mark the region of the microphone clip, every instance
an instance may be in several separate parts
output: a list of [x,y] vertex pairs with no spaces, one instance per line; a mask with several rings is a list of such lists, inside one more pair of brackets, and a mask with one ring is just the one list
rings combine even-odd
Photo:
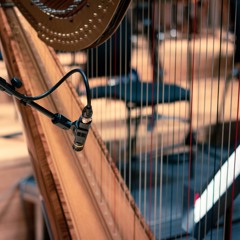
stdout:
[[[0,77],[0,91],[7,93],[7,94],[16,98],[25,106],[29,105],[45,115],[51,119],[53,124],[54,124],[62,129],[67,130],[71,129],[73,131],[74,139],[73,148],[75,151],[79,151],[83,150],[86,139],[91,125],[92,119],[92,115],[93,113],[91,105],[91,93],[87,78],[84,72],[80,69],[73,69],[61,78],[56,84],[43,94],[34,97],[23,95],[15,89],[22,87],[22,82],[17,78],[12,79],[10,84],[4,79]],[[47,109],[40,105],[35,102],[35,100],[39,100],[46,97],[58,88],[63,82],[67,80],[69,76],[76,72],[80,73],[82,77],[85,84],[87,96],[87,106],[85,106],[79,119],[73,122],[66,117],[61,114],[57,113],[53,113]]]
[[87,106],[83,109],[82,114],[80,117],[77,121],[73,122],[72,128],[73,130],[73,134],[75,137],[74,141],[73,148],[75,151],[81,151],[83,148],[89,131],[92,121],[92,114],[93,114],[91,106]]

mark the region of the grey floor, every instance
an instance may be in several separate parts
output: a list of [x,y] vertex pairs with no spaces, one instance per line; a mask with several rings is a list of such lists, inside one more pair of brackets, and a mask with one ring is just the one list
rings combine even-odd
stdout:
[[[145,159],[140,161],[138,156],[132,157],[130,165],[121,167],[121,172],[125,177],[125,179],[138,206],[157,239],[203,239],[201,237],[194,238],[191,233],[187,236],[186,231],[183,230],[182,225],[183,219],[187,210],[193,206],[193,198],[192,191],[196,193],[201,193],[213,175],[219,168],[221,161],[225,161],[228,157],[228,150],[216,147],[210,147],[199,144],[193,150],[192,172],[192,176],[189,180],[189,152],[179,154],[161,157],[149,159],[149,154]],[[234,209],[232,229],[232,239],[239,239],[240,227],[240,197],[236,197],[234,204]],[[208,232],[204,235],[204,239],[224,239],[223,216],[220,216],[218,224],[214,222]],[[190,193],[191,202],[188,208],[188,194]],[[190,185],[190,191],[187,190]]]

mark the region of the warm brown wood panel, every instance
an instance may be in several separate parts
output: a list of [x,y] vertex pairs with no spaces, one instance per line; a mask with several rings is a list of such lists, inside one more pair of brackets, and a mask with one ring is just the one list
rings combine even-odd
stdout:
[[[0,102],[0,174],[1,178],[0,183],[0,236],[1,240],[18,239],[23,240],[28,238],[29,228],[27,224],[25,212],[20,194],[19,186],[20,182],[30,175],[32,174],[32,167],[23,135],[20,134],[12,138],[7,138],[6,135],[10,134],[21,133],[21,126],[16,109],[13,103],[9,102],[10,96],[7,103],[1,97]],[[0,73],[3,77],[6,73],[6,70],[2,61],[0,63]]]
[[[145,239],[151,237],[151,233],[139,213],[125,185],[109,155],[94,125],[90,132],[83,152],[77,153],[72,150],[73,139],[70,132],[65,132],[55,126],[44,116],[29,107],[18,105],[23,120],[29,151],[34,168],[35,175],[42,195],[44,199],[53,234],[56,239],[130,239]],[[34,31],[14,8],[1,10],[0,18],[2,23],[0,27],[1,39],[8,70],[11,76],[17,76],[25,82],[22,91],[28,95],[38,95],[47,89],[60,79],[64,73],[53,51],[40,41]],[[57,91],[46,99],[39,101],[40,104],[54,112],[58,112],[74,120],[78,118],[83,107],[69,81],[61,86],[61,90]]]

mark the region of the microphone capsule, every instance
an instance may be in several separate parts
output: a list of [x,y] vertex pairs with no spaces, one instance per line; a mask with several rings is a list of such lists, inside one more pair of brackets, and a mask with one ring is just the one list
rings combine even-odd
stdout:
[[74,140],[73,149],[76,151],[82,151],[84,147],[85,142],[91,125],[91,119],[85,119],[84,117],[80,117],[78,121],[75,124],[74,130],[73,130],[75,138]]
[[82,151],[84,147],[85,146],[77,143],[74,143],[72,147],[75,151]]

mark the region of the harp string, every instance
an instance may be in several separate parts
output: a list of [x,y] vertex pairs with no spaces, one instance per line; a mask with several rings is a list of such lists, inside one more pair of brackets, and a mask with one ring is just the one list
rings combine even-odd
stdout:
[[[177,27],[178,15],[177,6],[175,3],[173,7],[174,22],[174,26],[173,26],[176,30],[176,35],[174,39],[173,38],[174,54],[174,63],[173,63],[175,71],[174,72],[173,78],[174,84],[177,84],[177,42],[178,38],[177,31]],[[174,228],[173,225],[174,215],[176,214],[177,214],[177,209],[175,210],[175,214],[174,213],[174,208],[173,210],[174,203],[176,207],[178,205],[176,201],[174,201],[175,198],[174,193],[174,189],[176,186],[176,184],[172,183],[171,186],[171,203],[170,222],[170,233],[172,236],[172,232]],[[177,104],[173,103],[173,110],[172,129],[172,155],[176,154],[175,153],[175,146],[177,142],[176,139],[177,138],[175,130],[176,132],[177,130],[177,125],[175,117],[176,115],[176,105]],[[171,176],[174,177],[175,175],[174,170],[174,166],[172,163],[171,170]],[[174,89],[174,94],[175,96],[176,92]],[[179,163],[177,163],[177,168],[179,165]],[[178,176],[176,173],[176,178],[178,178]]]
[[[240,91],[240,75],[238,75],[238,93],[237,102],[236,121],[236,129],[235,133],[234,150],[234,159],[233,178],[233,183],[231,195],[232,198],[230,207],[228,211],[230,212],[230,217],[229,236],[228,236],[231,240],[232,234],[232,226],[234,207],[235,189],[235,179],[236,161],[237,161],[236,154],[236,150],[238,146],[238,132],[239,124],[238,126],[239,117]],[[238,31],[237,21],[239,12],[237,9],[239,8],[238,4],[240,3],[236,0],[235,3],[235,29],[235,37],[236,35],[236,31]],[[234,58],[234,62],[233,66],[235,63],[235,55]],[[237,40],[238,41],[236,38],[235,41]],[[234,52],[235,54],[235,51]]]
[[[149,155],[148,157],[147,154],[145,159],[146,163],[146,167],[145,169],[146,175],[146,221],[147,219],[149,225],[151,225],[151,220],[150,218],[151,214],[149,210],[151,205],[151,201],[150,203],[151,197],[150,192],[152,191],[150,183],[151,183],[152,179],[151,180],[152,175],[152,171],[151,167],[152,161],[152,128],[151,123],[152,119],[152,115],[151,114],[147,116],[146,115],[147,122],[147,126],[150,126],[150,137],[147,138],[146,145],[146,151]],[[153,44],[152,34],[153,28],[152,16],[153,12],[153,1],[149,1],[151,2],[148,2],[148,18],[150,22],[149,26],[148,27],[147,37],[148,45],[149,57],[151,65],[151,69],[150,67],[149,72],[150,79],[148,79],[147,92],[147,98],[148,100],[149,91],[151,91],[151,87],[150,82],[151,84],[154,80],[155,79],[151,79],[154,66],[154,62],[152,60],[152,51],[154,51]],[[152,98],[151,100],[147,102],[147,106],[152,108]],[[150,140],[150,144],[149,146],[149,142]]]
[[[128,149],[127,149],[129,142],[128,143],[129,139],[128,138],[124,138],[123,143],[124,141],[124,147],[123,164],[123,172],[122,174],[125,182],[127,183],[127,163],[129,159],[128,156]],[[122,67],[123,74],[127,72],[127,39],[127,35],[125,35],[124,40],[124,50],[123,48],[124,56],[124,63]],[[124,91],[124,96],[126,96],[127,91],[127,86],[125,83],[123,86],[123,90],[121,87],[121,91]],[[128,25],[127,27],[127,20],[124,24],[122,31],[122,35],[123,34],[124,28],[126,32]],[[128,117],[128,113],[125,111],[123,121],[126,122],[124,119],[127,119]],[[124,101],[124,105],[127,106],[127,104],[126,97],[125,97]],[[126,130],[127,132],[127,129]]]
[[[170,164],[169,163],[169,158],[167,154],[166,161],[166,171],[167,173],[165,177],[166,184],[165,193],[166,199],[165,197],[165,201],[166,207],[169,203],[168,204],[169,195],[168,186],[170,185],[169,182],[169,168]],[[171,42],[172,44],[172,38],[168,39],[170,45],[168,50],[167,48],[166,50],[166,51],[169,50],[169,54],[168,59],[166,57],[166,66],[171,72],[171,67],[172,47]],[[169,139],[170,133],[169,120],[167,118],[166,128],[167,134],[166,138],[168,147],[170,145],[170,141]],[[169,215],[168,217],[169,211],[168,209],[164,211],[165,216],[163,217],[165,218],[164,221],[167,222],[169,221]],[[168,77],[167,81],[170,82],[171,80],[171,73],[170,73],[167,75]],[[172,4],[172,0],[169,4],[169,8],[171,9]],[[169,89],[166,89],[166,90],[165,94],[169,94]],[[166,25],[166,31],[169,31],[169,26]],[[169,117],[169,107],[167,110],[167,114]],[[170,26],[171,24],[171,20],[172,20],[170,16]],[[172,16],[171,10],[169,15]],[[165,45],[166,49],[167,47],[167,45]],[[170,207],[171,209],[171,205],[167,207]],[[168,229],[166,230],[169,230],[169,226]]]
[[[224,139],[228,135],[224,133],[226,128],[225,118],[229,117],[224,103],[221,103],[222,95],[230,95],[227,102],[230,106],[230,124],[228,136],[228,157],[230,153],[230,132],[232,125],[232,109],[236,107],[233,103],[234,87],[233,80],[229,83],[231,91],[227,92],[227,76],[229,48],[227,43],[224,53],[223,1],[207,1],[207,9],[201,1],[200,10],[200,17],[197,0],[191,2],[193,13],[193,20],[189,9],[187,24],[187,32],[188,44],[184,35],[184,14],[178,16],[179,12],[173,0],[157,2],[153,1],[147,1],[148,9],[147,13],[142,9],[141,15],[137,15],[137,21],[147,18],[151,19],[153,25],[146,28],[142,25],[131,48],[131,53],[135,56],[130,63],[138,72],[145,71],[141,76],[144,80],[150,80],[148,87],[152,94],[152,101],[143,105],[143,86],[134,88],[132,84],[133,77],[130,73],[131,93],[141,95],[141,108],[131,109],[122,112],[118,111],[119,102],[117,98],[116,86],[112,91],[110,100],[100,100],[99,130],[103,136],[107,139],[109,151],[113,159],[118,165],[122,175],[136,201],[139,208],[153,230],[155,236],[161,239],[163,232],[163,224],[170,222],[166,228],[170,235],[174,235],[174,220],[179,216],[180,210],[174,206],[183,206],[186,199],[183,192],[185,180],[187,184],[187,191],[188,211],[190,211],[190,183],[194,182],[193,189],[195,193],[202,192],[206,182],[222,163],[224,159]],[[153,85],[154,81],[163,86],[169,82],[191,89],[191,100],[188,107],[180,108],[175,102],[171,108],[164,108],[164,104],[156,105],[154,110],[153,97],[160,98],[159,94],[154,96]],[[180,141],[182,128],[187,132],[187,124],[182,127],[179,121],[167,119],[163,127],[161,115],[183,115],[190,119],[189,130],[190,141],[189,148],[189,160],[185,152],[184,161],[180,162],[180,154],[178,150],[176,166],[167,155],[163,162],[165,142],[169,145],[169,154],[175,154],[176,150],[175,145]],[[95,57],[92,50],[88,50],[88,54],[92,56],[92,63],[88,71],[95,71],[101,85],[105,85],[109,79],[117,77],[117,37],[115,33],[112,38],[113,42],[109,41],[110,49],[114,53],[109,64],[105,57],[105,74],[111,73],[106,82],[103,77],[98,76],[98,50]],[[163,41],[156,37],[156,32],[163,32],[166,37],[168,30],[166,20],[162,19],[160,15],[156,16],[156,12],[162,12],[168,3],[171,9],[170,15],[170,29],[175,27],[173,20],[174,16],[181,18],[180,22],[182,35]],[[127,69],[127,48],[123,46],[123,42],[128,43],[126,34],[124,41],[120,41],[120,58],[125,59],[124,63],[120,60],[120,67],[119,79],[128,74]],[[115,216],[120,209],[115,194],[118,189],[118,183],[108,183],[115,191],[108,191],[111,196]],[[211,14],[212,5],[220,4],[220,35],[219,48],[215,43],[219,28],[215,11]],[[220,55],[226,54],[226,59],[224,76],[225,84],[222,92],[223,75],[221,68],[224,59],[215,60],[215,50],[220,50]],[[104,122],[109,121],[104,113],[107,108],[111,109],[112,130],[108,132],[104,130]],[[212,137],[215,122],[221,130],[221,139],[220,150],[217,144],[217,140]],[[187,46],[188,70],[190,74],[185,80],[184,73],[184,59],[185,42]],[[195,145],[192,137],[194,132],[198,133],[207,128],[208,138],[201,138],[197,133]],[[143,61],[138,61],[138,58],[146,58],[145,51],[148,45],[148,61],[152,65],[146,66]],[[129,137],[118,140],[123,125],[125,125],[125,133],[129,132]],[[238,112],[236,117],[235,150],[238,139]],[[220,232],[221,223],[217,223],[214,231],[218,231],[216,239],[221,238],[220,234],[226,234]],[[137,129],[144,125],[144,127],[150,126],[150,130],[145,135]],[[131,8],[129,15],[131,22],[131,36],[133,36],[133,13]],[[161,72],[164,68],[172,70],[162,79],[160,78]],[[119,88],[119,93],[125,92],[127,97],[127,84],[125,83]],[[212,71],[209,77],[207,71],[207,64],[212,61]],[[145,4],[145,0],[136,0],[137,9],[140,4]],[[128,26],[125,22],[125,28],[121,25],[120,37]],[[217,67],[218,74],[217,80],[213,74]],[[202,62],[200,70],[196,67],[198,62]],[[225,201],[225,216],[227,213],[227,201]],[[215,235],[211,229],[211,238],[214,239]],[[227,28],[229,28],[229,12],[227,12],[228,17]],[[73,65],[77,65],[77,54]],[[145,44],[152,38],[152,44]],[[234,205],[234,191],[231,200]],[[185,0],[181,0],[180,4],[185,5]],[[101,170],[101,180],[105,177]],[[151,109],[150,118],[146,115]],[[105,44],[105,55],[107,55],[107,48]],[[162,91],[162,95],[171,93]],[[127,99],[122,103],[127,105]],[[181,232],[180,237],[186,233]],[[197,152],[196,157],[192,152]],[[93,57],[97,63],[93,63]],[[175,194],[175,190],[181,194]],[[224,221],[224,232],[226,227]],[[201,74],[202,69],[206,70]],[[208,224],[207,219],[204,225]],[[206,18],[202,15],[206,13]],[[129,98],[133,99],[133,94]],[[134,171],[138,171],[136,176]],[[226,180],[221,178],[221,182]],[[220,218],[220,208],[218,214]]]
[[[143,158],[143,154],[142,156],[143,150],[143,142],[142,138],[140,138],[139,145],[139,195],[138,193],[139,202],[138,207],[139,205],[139,209],[142,209],[142,171],[143,165],[142,167]],[[139,52],[139,42],[137,43],[137,56],[140,56],[142,60],[143,59],[144,59],[143,49],[144,51],[143,46],[144,28],[143,24],[142,23],[141,30],[141,34],[140,39],[141,37],[141,49],[140,47],[141,56],[138,52]],[[137,9],[138,9],[140,4],[144,4],[143,3],[143,0],[139,0],[137,2]],[[141,104],[140,109],[142,109],[142,83],[141,85],[141,90],[140,88],[141,96]],[[141,19],[144,19],[144,10],[142,7],[141,15]],[[142,114],[140,114],[140,125],[142,124],[143,118]],[[141,61],[140,69],[143,69],[144,66],[143,61]],[[137,59],[139,58],[136,58],[136,69],[138,72],[138,66]],[[137,15],[137,19],[139,19],[138,14]],[[136,38],[139,39],[139,37]],[[140,3],[138,2],[140,1]]]
[[238,131],[239,125],[238,127],[239,114],[239,110],[240,92],[240,76],[238,76],[238,93],[237,104],[236,121],[235,142],[234,140],[234,159],[233,176],[233,184],[231,194],[232,200],[231,198],[231,203],[230,207],[228,211],[230,212],[230,218],[229,235],[227,236],[230,240],[232,237],[232,227],[233,215],[234,207],[235,189],[235,179],[236,161],[237,161],[236,154],[236,150],[238,146]]
[[[128,186],[131,193],[132,191],[132,158],[134,153],[132,137],[132,132],[136,130],[133,128],[134,122],[134,118],[132,118],[132,111],[131,107],[128,111],[129,119],[129,132],[130,130],[129,136],[130,136],[128,140],[129,141],[128,144],[129,148],[128,151],[128,159],[129,163],[128,168],[128,179],[129,177]],[[134,90],[132,84],[132,76],[130,72],[130,103],[132,102]],[[131,24],[130,25],[131,31],[131,35],[132,37],[133,17],[132,10],[131,8],[130,15],[130,20]],[[132,55],[132,47],[130,44],[130,52]],[[125,76],[127,73],[127,65],[126,67]],[[127,95],[127,87],[126,89],[126,97]],[[126,100],[127,102],[127,99]]]
[[[176,191],[177,193],[184,189],[184,172],[185,160],[184,160],[183,161],[182,166],[182,170],[181,172],[180,161],[180,154],[178,154],[177,167],[178,165],[177,172],[177,180]],[[184,38],[183,34],[179,37],[178,36],[178,41],[180,41],[180,43],[178,43],[180,48],[180,52],[179,59],[180,57],[179,74],[179,82],[180,86],[185,86],[187,83],[187,79],[185,83],[183,81],[183,76],[182,78],[183,72],[183,65],[182,63],[184,58],[183,57],[183,44]],[[184,24],[184,16],[183,9],[182,7],[181,11],[179,23],[181,27],[180,28],[180,32],[183,33]],[[179,205],[182,210],[183,208],[183,195],[182,193],[182,197],[177,194],[176,199],[176,204],[180,203]],[[181,129],[180,128],[180,123],[179,121],[178,130],[178,137],[179,135],[178,143],[180,140],[180,133]],[[179,106],[178,111],[178,115],[181,116],[181,109]],[[186,109],[185,107],[184,117],[186,118],[187,114]],[[176,217],[180,216],[179,215],[179,211],[176,210]],[[183,0],[180,2],[181,6],[184,6],[184,4]],[[181,232],[180,234],[180,238],[184,237],[183,236]],[[184,126],[184,130],[186,133],[186,126]],[[187,158],[186,157],[185,152],[184,155],[184,159]],[[182,185],[181,183],[182,181]]]
[[[148,144],[148,138],[146,134],[145,138],[144,155],[144,202],[143,215],[146,220],[148,218],[147,213],[147,172],[147,157],[148,147],[147,142]],[[144,27],[144,40],[147,40],[148,42],[149,36],[149,25],[148,25],[146,30]],[[144,13],[144,17],[143,22],[145,19],[145,18],[149,19],[150,15],[150,2],[147,2],[148,6],[147,8],[148,10],[147,15],[146,17]],[[143,111],[146,113],[146,116],[144,116],[144,120],[146,121],[146,125],[148,125],[148,122],[147,111]],[[148,77],[149,75],[149,65],[148,65],[146,70],[147,74]],[[146,99],[148,99],[148,86],[147,84]],[[149,60],[150,54],[148,53],[147,58],[149,62]],[[148,107],[148,102],[147,100],[146,107]],[[150,52],[149,48],[148,46],[148,52],[149,50]],[[144,0],[143,3],[144,5]],[[146,31],[148,32],[145,32]]]
[[[189,34],[193,35],[192,37],[190,36],[191,41],[192,39],[192,53],[191,62],[192,60],[191,67],[191,73],[190,78],[191,76],[190,83],[191,92],[190,105],[190,151],[189,156],[188,175],[188,204],[187,202],[188,209],[188,213],[190,209],[190,184],[192,172],[191,171],[192,167],[193,149],[193,141],[192,137],[193,131],[193,124],[192,120],[193,114],[193,106],[194,88],[194,84],[195,76],[194,72],[195,62],[195,44],[197,28],[197,24],[196,20],[197,18],[196,14],[197,10],[197,4],[196,0],[194,0],[194,10],[193,25],[193,29],[190,24],[192,24],[190,21],[190,16],[188,20],[190,22],[188,26],[188,27]],[[189,223],[189,219],[187,219],[187,233],[188,231]],[[191,10],[192,9],[188,10],[191,11]],[[189,15],[191,14],[190,12]],[[188,240],[188,235],[187,238]],[[193,34],[192,32],[193,30]]]
[[[116,140],[117,124],[116,107],[117,109],[116,102],[116,85],[114,88],[113,97],[114,103],[115,101],[113,112],[114,110],[114,133],[113,140],[114,144],[113,146],[113,150],[112,154],[114,163],[116,164],[117,158],[117,152],[116,145],[117,141]],[[112,45],[113,51],[113,77],[117,76],[116,75],[116,33],[114,33],[112,37],[113,39],[113,47]],[[116,213],[116,194],[115,195],[116,189],[116,182],[114,182],[113,198],[113,205],[114,212],[113,214],[115,219]]]
[[[228,68],[227,68],[229,63],[228,62],[229,48],[229,39],[227,34],[226,58],[225,70],[224,79],[224,88],[223,92],[222,99],[227,95],[227,89],[229,84]],[[220,103],[222,107],[220,110],[221,117],[220,115],[220,117],[222,121],[222,140],[221,144],[222,148],[221,155],[221,165],[223,160],[222,158],[224,145],[224,136],[225,124],[225,120],[224,122],[226,112],[225,107],[225,103],[223,99],[221,103]],[[227,2],[227,7],[228,11],[227,12],[227,16],[226,20],[227,20],[226,28],[226,32],[229,32],[230,26],[229,28],[230,9],[230,1]],[[225,197],[224,212],[224,216],[226,216],[227,208],[227,194]],[[224,221],[223,227],[223,231],[222,236],[224,238],[226,230],[226,222]],[[225,180],[227,184],[228,175],[227,173],[227,176]],[[228,156],[230,155],[229,152],[229,143],[228,146]],[[225,5],[226,7],[226,2]],[[224,9],[224,4],[223,7]],[[227,168],[228,170],[228,165]],[[223,181],[224,183],[224,178]],[[227,137],[226,135],[225,137]],[[230,137],[230,134],[229,135]]]
[[[225,104],[221,104],[221,97],[222,99],[225,95],[224,92],[222,97],[219,92],[218,106],[219,105],[217,108],[218,110],[217,112],[218,120],[221,124],[222,125],[221,130],[222,134],[221,135],[221,146],[220,153],[221,151],[220,158],[220,167],[222,167],[224,158],[223,160],[224,136],[224,132],[225,126],[224,122],[225,116]],[[227,60],[228,52],[228,42],[227,40],[226,47],[226,52],[225,54],[226,56],[224,60],[226,61],[225,66],[225,70],[224,74],[221,74],[224,76],[224,80],[227,81],[228,76],[227,75],[227,70],[228,58]],[[224,1],[222,1],[221,12],[221,32],[223,32],[224,31],[223,18]],[[227,11],[227,16],[226,21],[227,19],[226,27],[225,27],[228,32],[229,20],[228,22],[229,16],[229,11]],[[217,226],[217,240],[219,236],[220,235],[219,232],[220,226],[218,221]],[[220,203],[219,201],[218,208],[218,218],[220,218]],[[224,181],[221,174],[220,179],[221,184]],[[223,34],[225,33],[221,33],[221,39],[223,39]],[[224,82],[225,86],[227,85]],[[228,8],[227,8],[228,10],[230,9]],[[224,236],[225,235],[221,236],[224,237]],[[220,70],[220,65],[219,68]],[[224,90],[225,92],[225,87]],[[220,190],[220,185],[219,188]]]
[[[222,101],[222,120],[224,124],[225,114],[225,113],[227,109],[225,105],[226,105],[224,99],[227,95],[229,83],[230,80],[232,80],[232,76],[229,76],[225,75],[225,79],[224,86]],[[230,205],[230,210],[227,208],[227,193],[225,197],[224,212],[224,217],[226,220],[225,222],[224,220],[223,231],[223,236],[226,237],[224,236],[228,237],[230,236],[227,236],[228,232],[228,227],[226,223],[227,219],[227,215],[229,212],[230,211],[230,221],[232,222],[232,209]],[[227,156],[230,156],[230,145],[231,125],[232,120],[231,122],[232,116],[231,118],[232,112],[232,97],[231,97],[230,102],[230,115],[228,137],[228,141],[227,152],[228,152]],[[230,1],[228,1],[228,7],[227,5],[228,10],[227,21],[227,32],[229,31],[230,27]],[[231,96],[232,96],[233,85],[232,82],[234,81],[231,81],[231,85],[230,92]],[[234,20],[234,29],[236,29],[236,18]],[[233,67],[234,65],[234,53],[232,57]],[[226,180],[226,184],[229,177],[227,171]],[[227,35],[227,44],[229,39]],[[227,168],[228,170],[229,166],[227,163]],[[231,225],[233,224],[229,224],[231,229]],[[236,17],[236,12],[235,11],[235,15]],[[227,74],[227,70],[225,70],[226,72]],[[236,10],[238,9],[236,8],[235,8]],[[229,55],[227,54],[226,54],[227,56]],[[232,201],[233,203],[233,198]]]
[[[198,134],[196,137],[196,152],[201,152],[201,156],[199,159],[198,154],[196,154],[195,159],[196,162],[200,161],[200,174],[198,174],[197,169],[195,164],[194,175],[195,176],[201,175],[199,176],[201,176],[199,180],[200,181],[200,185],[199,189],[200,193],[202,191],[203,181],[203,177],[204,171],[203,173],[204,153],[204,144],[203,142],[200,146]],[[200,115],[200,109],[201,111],[200,104],[201,100],[202,102],[201,95],[200,87],[201,81],[201,73],[199,68],[198,73],[198,83],[197,81],[198,86],[198,90],[197,95],[198,93],[197,112],[197,116],[198,114],[197,121],[197,125],[196,132],[199,132],[201,128],[202,127],[203,129],[204,125],[204,122],[202,126],[201,126],[201,124],[199,120],[201,116]],[[200,12],[200,31],[199,33],[201,37],[202,36],[204,29],[202,17],[203,11],[203,1],[201,1]],[[199,51],[200,53],[203,51],[202,46],[202,39],[200,36],[199,43]],[[203,55],[199,54],[199,60],[198,58],[199,63],[203,61],[202,56]],[[195,182],[194,190],[197,192],[196,179]],[[204,80],[206,84],[206,75],[204,79]],[[207,14],[207,19],[209,19],[208,12]],[[204,93],[206,90],[206,88],[204,88]],[[208,22],[207,24],[207,29],[208,27]],[[205,67],[204,69],[206,69],[206,64]],[[204,100],[205,102],[205,98],[204,96]]]
[[[152,83],[152,102],[151,104],[152,112],[150,126],[151,124],[151,129],[150,148],[150,158],[149,156],[150,166],[149,185],[149,205],[148,209],[149,213],[149,223],[151,223],[151,219],[152,201],[152,177],[153,179],[152,173],[153,169],[152,171],[153,151],[153,136],[154,108],[154,86]],[[155,46],[155,0],[153,0],[150,8],[151,18],[151,32],[150,32],[152,40],[152,50],[151,54],[152,58],[152,82],[153,84],[156,78],[155,74],[155,59],[156,55]]]
[[[160,128],[162,134],[160,134],[161,138],[161,142],[160,161],[161,161],[160,168],[160,184],[159,189],[160,187],[159,194],[159,227],[159,239],[161,238],[162,234],[162,222],[166,216],[166,215],[163,208],[164,201],[163,194],[165,191],[165,189],[163,189],[163,183],[164,179],[163,172],[163,144],[164,130],[163,123]],[[161,45],[161,56],[162,54],[161,62],[163,63],[161,63],[163,70],[164,71],[166,64],[166,42],[164,41],[162,41]],[[160,22],[159,27],[162,25],[163,27],[162,32],[164,37],[166,34],[166,28],[165,13],[162,19],[162,22]],[[165,91],[165,87],[164,89],[165,81],[163,77],[163,85],[162,100],[164,99]],[[162,7],[162,11],[164,14],[166,4],[166,0],[160,6]],[[164,108],[162,104],[160,114],[163,115],[164,113]]]
[[[213,17],[213,22],[211,28],[213,38],[212,43],[212,53],[211,57],[212,61],[211,78],[210,81],[211,86],[210,87],[210,115],[208,131],[209,136],[208,139],[208,175],[207,173],[208,180],[211,175],[211,171],[210,167],[211,159],[210,160],[211,154],[211,144],[212,138],[211,140],[212,125],[213,105],[213,87],[214,69],[214,65],[215,61],[214,56],[214,52],[215,48],[214,39],[216,27],[215,24],[216,24],[215,22],[216,14],[214,10]],[[206,227],[208,223],[206,218],[205,225]],[[217,4],[216,0],[215,3],[216,4]],[[207,200],[206,201],[207,203]]]
[[[159,115],[158,117],[159,108],[157,104],[156,106],[156,114],[155,118],[156,118],[155,130],[157,134],[156,133],[155,139],[156,143],[155,144],[155,168],[155,173],[154,180],[155,178],[154,185],[154,216],[153,220],[154,219],[153,223],[154,223],[153,231],[155,236],[157,236],[157,213],[158,205],[157,207],[158,180],[158,156],[159,140],[158,131],[159,131],[158,127]],[[156,44],[157,60],[157,79],[157,103],[159,100],[159,85],[160,67],[159,50],[159,40],[158,36],[155,31],[155,39],[157,35],[157,39]],[[157,19],[158,26],[157,27],[157,33],[160,33],[160,14],[158,14]],[[154,13],[155,15],[155,11],[159,13],[160,13],[161,8],[160,7],[160,3],[156,4],[158,6],[155,6]],[[154,17],[155,19],[157,18],[155,17]]]
[[[119,163],[119,169],[121,169],[121,161],[122,161],[121,157],[122,141],[121,139],[118,143],[119,146],[117,150],[119,152],[115,153],[117,154],[117,160]],[[120,66],[119,64],[120,72],[120,80],[122,76],[122,55],[121,53],[119,57],[120,59]],[[119,121],[118,120],[119,124],[119,128],[117,133],[116,134],[116,141],[117,139],[118,134],[120,134],[121,122]],[[119,38],[122,39],[121,37],[122,35],[122,28],[120,25],[119,29],[120,28]],[[115,35],[115,56],[116,54],[117,40]],[[120,52],[122,52],[122,42],[120,42],[119,45]],[[121,115],[119,114],[117,110],[118,110],[116,106],[116,113],[118,113],[117,117],[120,119],[121,119]],[[119,205],[118,207],[116,203],[116,211],[119,211],[120,207]],[[120,86],[119,93],[120,95],[121,93],[121,88]],[[115,63],[115,74],[116,72],[116,64],[118,63]],[[134,231],[135,233],[135,229],[134,227]],[[120,190],[120,188],[117,189]],[[117,166],[117,163],[116,164]]]
[[[217,103],[216,107],[217,111],[216,116],[216,126],[220,125],[219,124],[219,109],[220,91],[220,87],[221,69],[221,57],[219,57],[218,64],[218,70],[217,89]],[[222,56],[222,43],[223,25],[223,0],[221,0],[220,11],[220,39],[219,52],[220,52],[219,56],[221,56]],[[218,169],[217,164],[217,139],[215,136],[215,140],[214,157],[214,170],[213,168],[214,175],[215,175]],[[214,196],[215,182],[214,180],[213,189],[212,204],[214,204]],[[213,236],[213,232],[211,228],[211,240]],[[212,217],[211,221],[213,222],[213,214]],[[221,175],[220,177],[220,183],[221,181]],[[217,238],[218,236],[218,231],[217,233]]]
[[[168,161],[167,159],[168,168],[170,168],[168,172],[171,173],[167,175],[169,189],[171,190],[167,192],[169,196],[170,208],[168,215],[169,213],[169,223],[170,221],[169,227],[169,231],[170,237],[172,234],[172,221],[173,201],[173,182],[171,182],[171,178],[173,177],[173,165],[169,162],[171,161],[167,155]],[[169,41],[170,41],[170,49],[169,66],[169,70],[174,69],[173,72],[173,74],[169,74],[169,82],[173,81],[172,80],[172,76],[174,80],[174,75],[176,70],[173,65],[174,57],[175,54],[174,53],[175,50],[173,45],[174,43],[174,39],[171,38]],[[170,154],[173,154],[174,149],[173,142],[175,140],[171,139],[171,135],[173,136],[174,129],[173,124],[172,122],[172,125],[170,119],[168,119],[168,144],[170,144]],[[175,28],[174,23],[174,12],[173,14],[174,9],[173,0],[171,0],[170,3],[170,9],[171,7],[170,16],[170,31]],[[168,88],[168,93],[169,97],[168,101],[170,104],[170,88]],[[168,116],[170,116],[170,108],[168,108]]]
[[[214,107],[213,107],[215,103],[214,102],[214,70],[216,63],[216,61],[214,57],[215,51],[215,44],[214,44],[217,28],[218,27],[216,22],[217,14],[215,11],[213,15],[212,34],[213,35],[212,48],[213,48],[212,53],[211,60],[212,58],[212,64],[211,83],[211,93],[210,100],[211,98],[210,105],[211,103],[210,111],[210,115],[209,132],[210,136],[209,134],[208,151],[208,160],[209,158],[208,166],[209,174],[208,178],[212,175],[211,171],[212,171],[210,167],[212,162],[211,160],[212,154],[211,149],[212,151],[212,141],[214,140],[212,135],[211,132],[213,131],[214,117]],[[210,224],[208,219],[206,219],[206,221],[205,225]],[[210,236],[211,240],[213,236],[212,234],[212,231],[210,231]],[[217,0],[216,2],[215,0],[215,4],[218,4]],[[214,168],[213,166],[213,170],[214,172]],[[214,197],[213,195],[212,197]]]
[[[207,5],[207,13],[206,32],[206,46],[204,60],[205,60],[204,69],[205,69],[204,76],[204,101],[203,112],[203,116],[206,116],[207,108],[207,100],[206,102],[207,96],[207,70],[206,72],[207,66],[207,60],[209,59],[208,48],[209,48],[210,24],[210,1],[208,0]],[[203,170],[204,163],[204,159],[205,145],[207,141],[208,140],[204,138],[202,142],[202,163],[201,165]],[[207,171],[206,176],[208,180],[209,177],[209,147],[207,150]],[[204,187],[204,182],[202,181],[200,184],[200,192],[202,192]],[[206,124],[206,119],[207,118],[203,117],[203,122],[202,129],[203,127],[203,130],[207,123]],[[205,236],[206,232],[206,230],[204,234]],[[201,206],[200,209],[199,211],[201,211]],[[204,180],[202,178],[200,179]]]

